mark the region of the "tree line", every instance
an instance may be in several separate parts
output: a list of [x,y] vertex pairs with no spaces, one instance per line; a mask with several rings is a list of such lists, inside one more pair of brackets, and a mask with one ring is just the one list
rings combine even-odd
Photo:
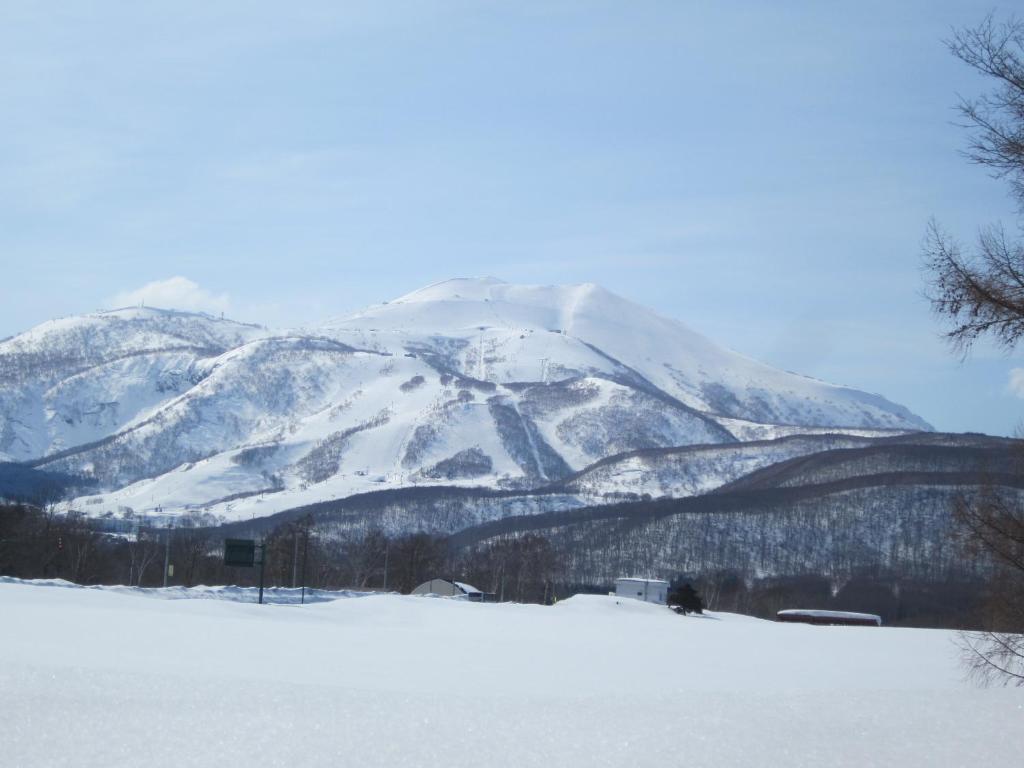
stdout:
[[[467,551],[453,551],[446,536],[422,532],[389,535],[380,529],[350,531],[343,537],[309,515],[280,524],[261,538],[265,546],[265,586],[290,587],[302,585],[322,589],[386,590],[409,593],[418,585],[435,577],[464,581],[509,600],[524,602],[547,602],[554,598],[554,553],[546,539],[538,536],[512,537]],[[178,517],[166,527],[141,518],[133,529],[110,533],[102,521],[77,513],[57,514],[52,506],[39,507],[26,504],[0,505],[0,575],[28,579],[64,579],[75,583],[159,587],[164,585],[165,561],[169,567],[166,584],[174,586],[229,584],[256,586],[259,569],[225,566],[223,557],[224,531],[208,525],[209,521],[199,515]]]
[[[261,538],[266,545],[265,586],[409,592],[431,578],[446,578],[471,584],[499,600],[548,604],[578,593],[606,593],[614,588],[614,577],[636,571],[693,585],[711,609],[771,618],[782,608],[809,607],[864,611],[881,615],[887,624],[969,628],[981,626],[993,585],[983,577],[957,574],[913,576],[879,563],[829,575],[800,569],[765,576],[755,564],[742,568],[717,566],[713,557],[697,565],[678,558],[654,559],[640,551],[641,539],[616,530],[618,544],[580,529],[567,538],[556,531],[509,533],[457,548],[450,537],[421,532],[390,535],[379,529],[348,530],[344,536],[309,515],[280,524]],[[256,586],[258,569],[224,566],[223,556],[224,531],[200,516],[178,517],[171,528],[142,523],[132,531],[113,533],[103,530],[103,521],[79,515],[60,515],[45,507],[0,505],[0,575],[29,579],[65,579],[76,583],[160,587],[164,582],[164,562],[174,567],[166,582],[170,586],[225,585]]]

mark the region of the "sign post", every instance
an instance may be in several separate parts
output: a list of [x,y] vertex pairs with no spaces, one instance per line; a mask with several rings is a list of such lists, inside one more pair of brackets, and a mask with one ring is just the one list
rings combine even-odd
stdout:
[[262,543],[257,546],[260,551],[259,566],[259,590],[258,603],[263,604],[264,578],[266,544]]
[[[258,563],[259,567],[259,584],[258,603],[263,604],[265,560],[266,543],[256,544],[255,540],[245,539],[224,539],[224,565],[236,567],[252,567]],[[259,549],[259,561],[256,560],[256,549]]]
[[165,557],[163,577],[163,586],[165,589],[168,585],[168,579],[172,574],[172,572],[169,558],[170,554],[170,537],[172,525],[168,522],[167,530],[165,537]]

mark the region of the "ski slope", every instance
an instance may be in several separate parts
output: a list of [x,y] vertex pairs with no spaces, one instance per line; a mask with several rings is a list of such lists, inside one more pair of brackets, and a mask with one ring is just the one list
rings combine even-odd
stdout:
[[331,599],[309,605],[253,605],[244,591],[197,589],[194,601],[183,591],[82,588],[7,580],[0,584],[0,691],[0,741],[4,766],[221,766],[240,762],[255,766],[846,766],[1019,766],[1024,749],[1024,689],[977,689],[963,680],[953,633],[942,631],[785,625],[726,614],[682,618],[663,608],[611,597],[576,596],[551,607],[381,595]]
[[70,507],[94,517],[203,513],[226,520],[243,520],[378,489],[436,485],[535,488],[563,479],[601,460],[630,451],[697,445],[724,445],[791,434],[905,432],[931,429],[920,417],[880,396],[775,369],[718,345],[684,325],[591,284],[554,286],[512,285],[490,277],[447,280],[314,328],[274,330],[201,314],[141,307],[100,312],[48,322],[0,342],[0,459],[83,478]]

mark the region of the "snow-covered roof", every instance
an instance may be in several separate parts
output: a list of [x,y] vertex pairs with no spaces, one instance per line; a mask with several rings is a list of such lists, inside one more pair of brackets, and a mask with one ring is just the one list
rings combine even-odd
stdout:
[[881,623],[881,617],[875,614],[842,611],[838,611],[811,609],[788,609],[779,611],[776,615],[783,616],[805,616],[822,618],[872,620]]
[[668,585],[668,582],[664,580],[638,577],[621,577],[616,579],[616,583],[625,582],[635,582],[662,585]]
[[482,591],[473,586],[468,584],[455,581],[451,582],[464,593],[469,594],[476,593],[480,593]]

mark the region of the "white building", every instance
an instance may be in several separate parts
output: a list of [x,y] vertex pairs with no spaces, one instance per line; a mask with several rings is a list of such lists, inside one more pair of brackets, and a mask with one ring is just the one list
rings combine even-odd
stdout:
[[432,579],[416,587],[410,594],[417,595],[433,595],[447,597],[464,597],[471,601],[478,602],[490,601],[494,596],[482,592],[471,585],[459,582],[442,579]]
[[667,603],[669,585],[667,581],[656,579],[632,578],[618,578],[615,583],[616,589],[614,594],[618,597],[626,597],[663,605]]

